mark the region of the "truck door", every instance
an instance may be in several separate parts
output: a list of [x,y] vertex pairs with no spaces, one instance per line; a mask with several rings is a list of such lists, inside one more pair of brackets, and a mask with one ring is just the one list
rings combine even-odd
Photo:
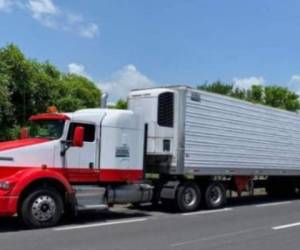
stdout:
[[67,138],[67,140],[72,140],[73,138],[75,128],[79,126],[84,128],[85,133],[84,138],[84,143],[82,147],[78,148],[74,147],[70,147],[67,151],[66,156],[66,170],[69,181],[76,182],[96,182],[98,178],[97,173],[98,175],[98,170],[96,167],[96,153],[97,149],[96,130],[96,126],[93,124],[82,123],[72,122],[69,127]]

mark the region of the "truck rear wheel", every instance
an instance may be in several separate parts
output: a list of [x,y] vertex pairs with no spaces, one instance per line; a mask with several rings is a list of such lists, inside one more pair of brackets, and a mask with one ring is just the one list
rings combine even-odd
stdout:
[[58,223],[62,216],[63,212],[63,201],[61,196],[55,189],[49,188],[40,188],[26,195],[21,205],[20,211],[22,219],[26,225],[32,228],[41,228],[54,226]]
[[179,186],[177,193],[176,200],[177,206],[181,212],[191,212],[197,210],[199,207],[201,199],[201,192],[197,184],[192,182],[187,182]]
[[223,184],[219,182],[212,182],[207,186],[205,194],[205,201],[207,208],[211,209],[215,209],[220,208],[224,206],[226,202],[226,192],[225,188]]

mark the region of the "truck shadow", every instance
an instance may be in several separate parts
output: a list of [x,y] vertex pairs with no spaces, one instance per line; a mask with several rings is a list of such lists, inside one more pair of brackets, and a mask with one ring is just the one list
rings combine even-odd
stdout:
[[[111,210],[99,211],[92,211],[80,212],[76,217],[68,218],[63,219],[63,220],[59,226],[66,226],[81,225],[93,223],[99,223],[125,219],[144,218],[155,216],[152,212],[156,212],[170,214],[180,214],[177,209],[173,206],[165,206],[162,204],[153,205],[151,204],[145,204],[138,207],[132,206],[132,205],[116,207]],[[248,196],[242,197],[228,198],[226,207],[236,207],[253,205],[266,204],[275,202],[279,202],[295,200],[296,198],[291,197],[287,198],[283,198],[277,199],[269,197],[265,195],[260,195],[256,196]],[[15,232],[28,230],[24,224],[16,217],[10,218],[0,218],[0,233]]]
[[[236,207],[247,206],[273,203],[276,202],[280,202],[298,200],[300,199],[300,197],[291,197],[275,198],[265,195],[257,195],[253,196],[245,196],[241,197],[227,198],[227,200],[226,207],[231,208]],[[164,206],[163,204],[159,204],[155,205],[149,204],[150,205],[145,204],[147,205],[142,205],[138,207],[135,207],[130,205],[129,204],[128,209],[133,210],[137,210],[148,212],[163,212],[175,214],[180,214],[176,208],[175,206],[170,206],[168,203],[168,206]],[[201,210],[205,210],[205,206],[201,206]]]
[[269,204],[277,202],[283,202],[288,201],[299,200],[299,196],[284,197],[280,198],[276,198],[265,195],[257,195],[255,196],[246,196],[242,197],[228,198],[227,203],[227,207],[236,207],[243,206],[256,205]]
[[[114,221],[116,220],[140,218],[145,218],[150,216],[149,214],[142,211],[129,211],[123,208],[123,211],[89,211],[81,212],[76,216],[67,218],[63,218],[62,222],[57,226],[66,226],[81,225],[93,223],[100,223]],[[18,217],[14,217],[8,218],[2,217],[4,218],[0,218],[0,234],[4,233],[33,230],[27,228]],[[42,230],[44,229],[39,229]]]

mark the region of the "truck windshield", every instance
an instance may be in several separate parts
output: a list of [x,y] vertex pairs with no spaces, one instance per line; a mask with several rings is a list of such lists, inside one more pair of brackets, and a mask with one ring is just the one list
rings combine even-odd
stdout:
[[36,120],[30,122],[29,131],[29,137],[32,138],[41,138],[52,139],[57,139],[61,137],[63,132],[65,121],[63,120]]

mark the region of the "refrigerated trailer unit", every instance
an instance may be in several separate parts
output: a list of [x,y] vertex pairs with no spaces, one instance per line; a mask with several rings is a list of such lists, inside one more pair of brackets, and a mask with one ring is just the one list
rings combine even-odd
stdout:
[[215,208],[223,206],[226,200],[226,190],[234,190],[239,194],[245,190],[253,191],[254,186],[265,187],[269,194],[278,196],[295,194],[300,184],[300,117],[298,113],[287,111],[253,103],[221,95],[198,90],[184,86],[174,86],[176,87],[136,90],[131,92],[128,99],[129,103],[129,109],[140,115],[146,123],[147,139],[147,148],[145,166],[145,173],[156,173],[160,176],[158,180],[153,182],[158,199],[177,205],[183,211],[190,211],[198,208],[200,203],[204,202],[207,208]]
[[239,193],[257,186],[265,187],[268,193],[272,195],[296,194],[300,186],[300,118],[299,114],[251,103],[228,97],[197,90],[184,86],[132,90],[128,97],[129,110],[89,109],[80,110],[73,113],[50,113],[34,115],[30,119],[30,128],[19,140],[0,143],[0,216],[11,216],[17,213],[28,226],[39,227],[53,226],[58,223],[62,215],[88,209],[106,209],[115,204],[153,202],[161,202],[169,206],[175,206],[184,212],[195,211],[203,204],[208,208],[218,208],[224,206],[226,199],[226,190],[233,190]]
[[143,117],[148,127],[147,156],[150,162],[146,162],[151,165],[151,159],[158,161],[161,165],[153,164],[152,168],[158,172],[174,175],[192,174],[197,176],[214,175],[224,176],[231,175],[239,176],[270,175],[299,175],[300,171],[300,116],[296,113],[252,103],[220,95],[197,90],[185,87],[172,87],[168,89],[153,89],[132,91],[129,97],[129,109]]

